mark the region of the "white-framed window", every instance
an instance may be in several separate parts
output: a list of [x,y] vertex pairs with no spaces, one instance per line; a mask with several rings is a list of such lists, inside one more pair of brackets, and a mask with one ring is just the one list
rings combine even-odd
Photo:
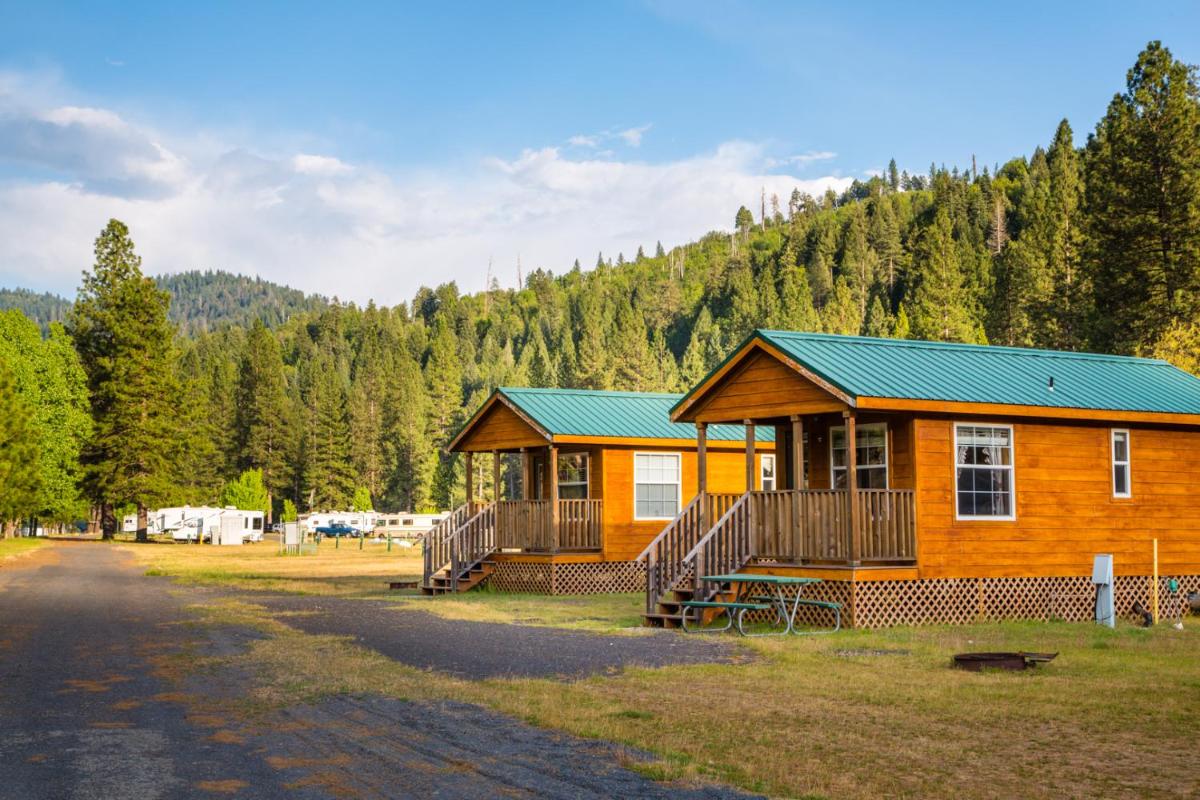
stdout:
[[681,500],[681,453],[634,453],[634,519],[643,520],[673,519],[679,512]]
[[774,454],[762,454],[760,457],[760,485],[762,491],[773,491],[777,488],[775,466],[776,468],[776,458]]
[[[888,489],[887,432],[887,423],[872,423],[856,426],[856,453],[857,489]],[[844,426],[830,429],[830,459],[832,475],[832,488],[842,490],[847,489],[846,478],[848,459],[846,443],[846,430]]]
[[1131,485],[1130,444],[1130,431],[1123,429],[1113,429],[1111,433],[1112,492],[1114,497],[1121,498],[1128,498],[1132,496]]
[[560,499],[587,499],[589,495],[588,491],[589,469],[590,462],[588,452],[560,454],[558,458],[558,475],[559,495]]
[[1015,498],[1013,456],[1013,428],[1007,425],[973,424],[955,424],[956,518],[960,520],[1015,520]]

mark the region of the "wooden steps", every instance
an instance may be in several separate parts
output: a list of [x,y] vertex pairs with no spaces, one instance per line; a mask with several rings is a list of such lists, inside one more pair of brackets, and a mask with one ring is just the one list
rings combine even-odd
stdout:
[[[682,627],[682,608],[681,603],[695,599],[693,589],[689,586],[672,590],[671,594],[660,598],[655,612],[643,613],[643,625],[647,627],[654,627],[672,629]],[[700,599],[728,602],[733,600],[735,595],[730,591],[717,591],[708,596]],[[717,614],[717,609],[705,611],[705,623],[710,622]]]
[[438,595],[469,591],[482,585],[488,580],[495,571],[496,567],[493,561],[485,559],[473,565],[461,572],[456,581],[451,577],[449,567],[445,568],[431,576],[430,581],[421,587],[422,593],[426,595]]

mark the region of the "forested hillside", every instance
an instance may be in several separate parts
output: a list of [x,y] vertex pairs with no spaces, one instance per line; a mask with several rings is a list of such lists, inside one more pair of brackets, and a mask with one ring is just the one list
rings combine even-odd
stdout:
[[[462,295],[454,284],[421,289],[409,304],[386,308],[320,303],[282,294],[262,282],[222,278],[214,291],[197,272],[162,284],[176,292],[171,318],[207,322],[183,326],[167,387],[176,408],[173,466],[153,502],[210,500],[244,469],[260,469],[278,508],[284,497],[304,509],[342,507],[364,486],[378,508],[446,508],[462,495],[462,465],[443,448],[465,416],[499,384],[679,391],[697,381],[754,327],[1163,355],[1195,370],[1200,333],[1200,111],[1195,72],[1154,42],[1143,53],[1093,131],[1080,143],[1066,119],[1047,135],[1047,145],[998,166],[964,169],[936,165],[917,175],[891,165],[886,174],[856,184],[842,196],[767,198],[757,209],[731,212],[732,229],[668,251],[653,243],[631,255],[606,255],[557,275],[535,270],[520,289]],[[254,298],[261,284],[277,314],[267,318],[257,309],[228,326],[230,298]]]
[[[329,299],[316,295],[312,295],[256,277],[252,278],[221,271],[190,271],[155,277],[156,284],[171,295],[169,318],[184,336],[215,329],[228,324],[246,327],[257,319],[274,328],[295,313],[316,311],[328,305]],[[73,302],[50,292],[39,294],[22,289],[0,289],[0,310],[15,309],[22,311],[48,332],[51,322],[64,322]]]

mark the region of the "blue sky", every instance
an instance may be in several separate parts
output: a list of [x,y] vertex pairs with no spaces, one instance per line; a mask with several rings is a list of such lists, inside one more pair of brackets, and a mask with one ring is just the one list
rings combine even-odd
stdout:
[[150,273],[212,267],[250,273],[348,299],[399,302],[421,284],[456,278],[467,290],[482,286],[489,258],[503,283],[515,281],[515,262],[564,270],[576,256],[591,265],[597,251],[630,253],[660,237],[668,247],[730,223],[738,204],[753,205],[759,193],[838,188],[897,159],[901,166],[924,172],[930,162],[992,164],[1044,144],[1065,115],[1082,143],[1145,42],[1160,37],[1182,60],[1200,62],[1200,4],[1003,4],[860,4],[615,2],[423,4],[200,4],[128,3],[113,7],[0,3],[0,284],[70,292],[90,262],[90,241],[110,215],[129,221]]

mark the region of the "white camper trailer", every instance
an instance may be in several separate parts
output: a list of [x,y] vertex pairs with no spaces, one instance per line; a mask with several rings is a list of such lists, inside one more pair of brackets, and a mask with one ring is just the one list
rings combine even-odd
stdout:
[[173,540],[180,542],[213,541],[214,536],[219,537],[222,526],[222,517],[239,517],[243,541],[262,541],[264,526],[264,515],[262,511],[211,507],[183,507],[157,510],[152,518],[151,532],[170,533]]
[[374,530],[376,536],[418,539],[422,537],[445,518],[447,512],[425,513],[397,512],[388,514],[378,513]]
[[312,533],[319,527],[344,526],[349,526],[362,533],[369,533],[375,528],[377,515],[375,511],[361,512],[335,512],[313,513],[300,518],[300,522],[307,532]]

